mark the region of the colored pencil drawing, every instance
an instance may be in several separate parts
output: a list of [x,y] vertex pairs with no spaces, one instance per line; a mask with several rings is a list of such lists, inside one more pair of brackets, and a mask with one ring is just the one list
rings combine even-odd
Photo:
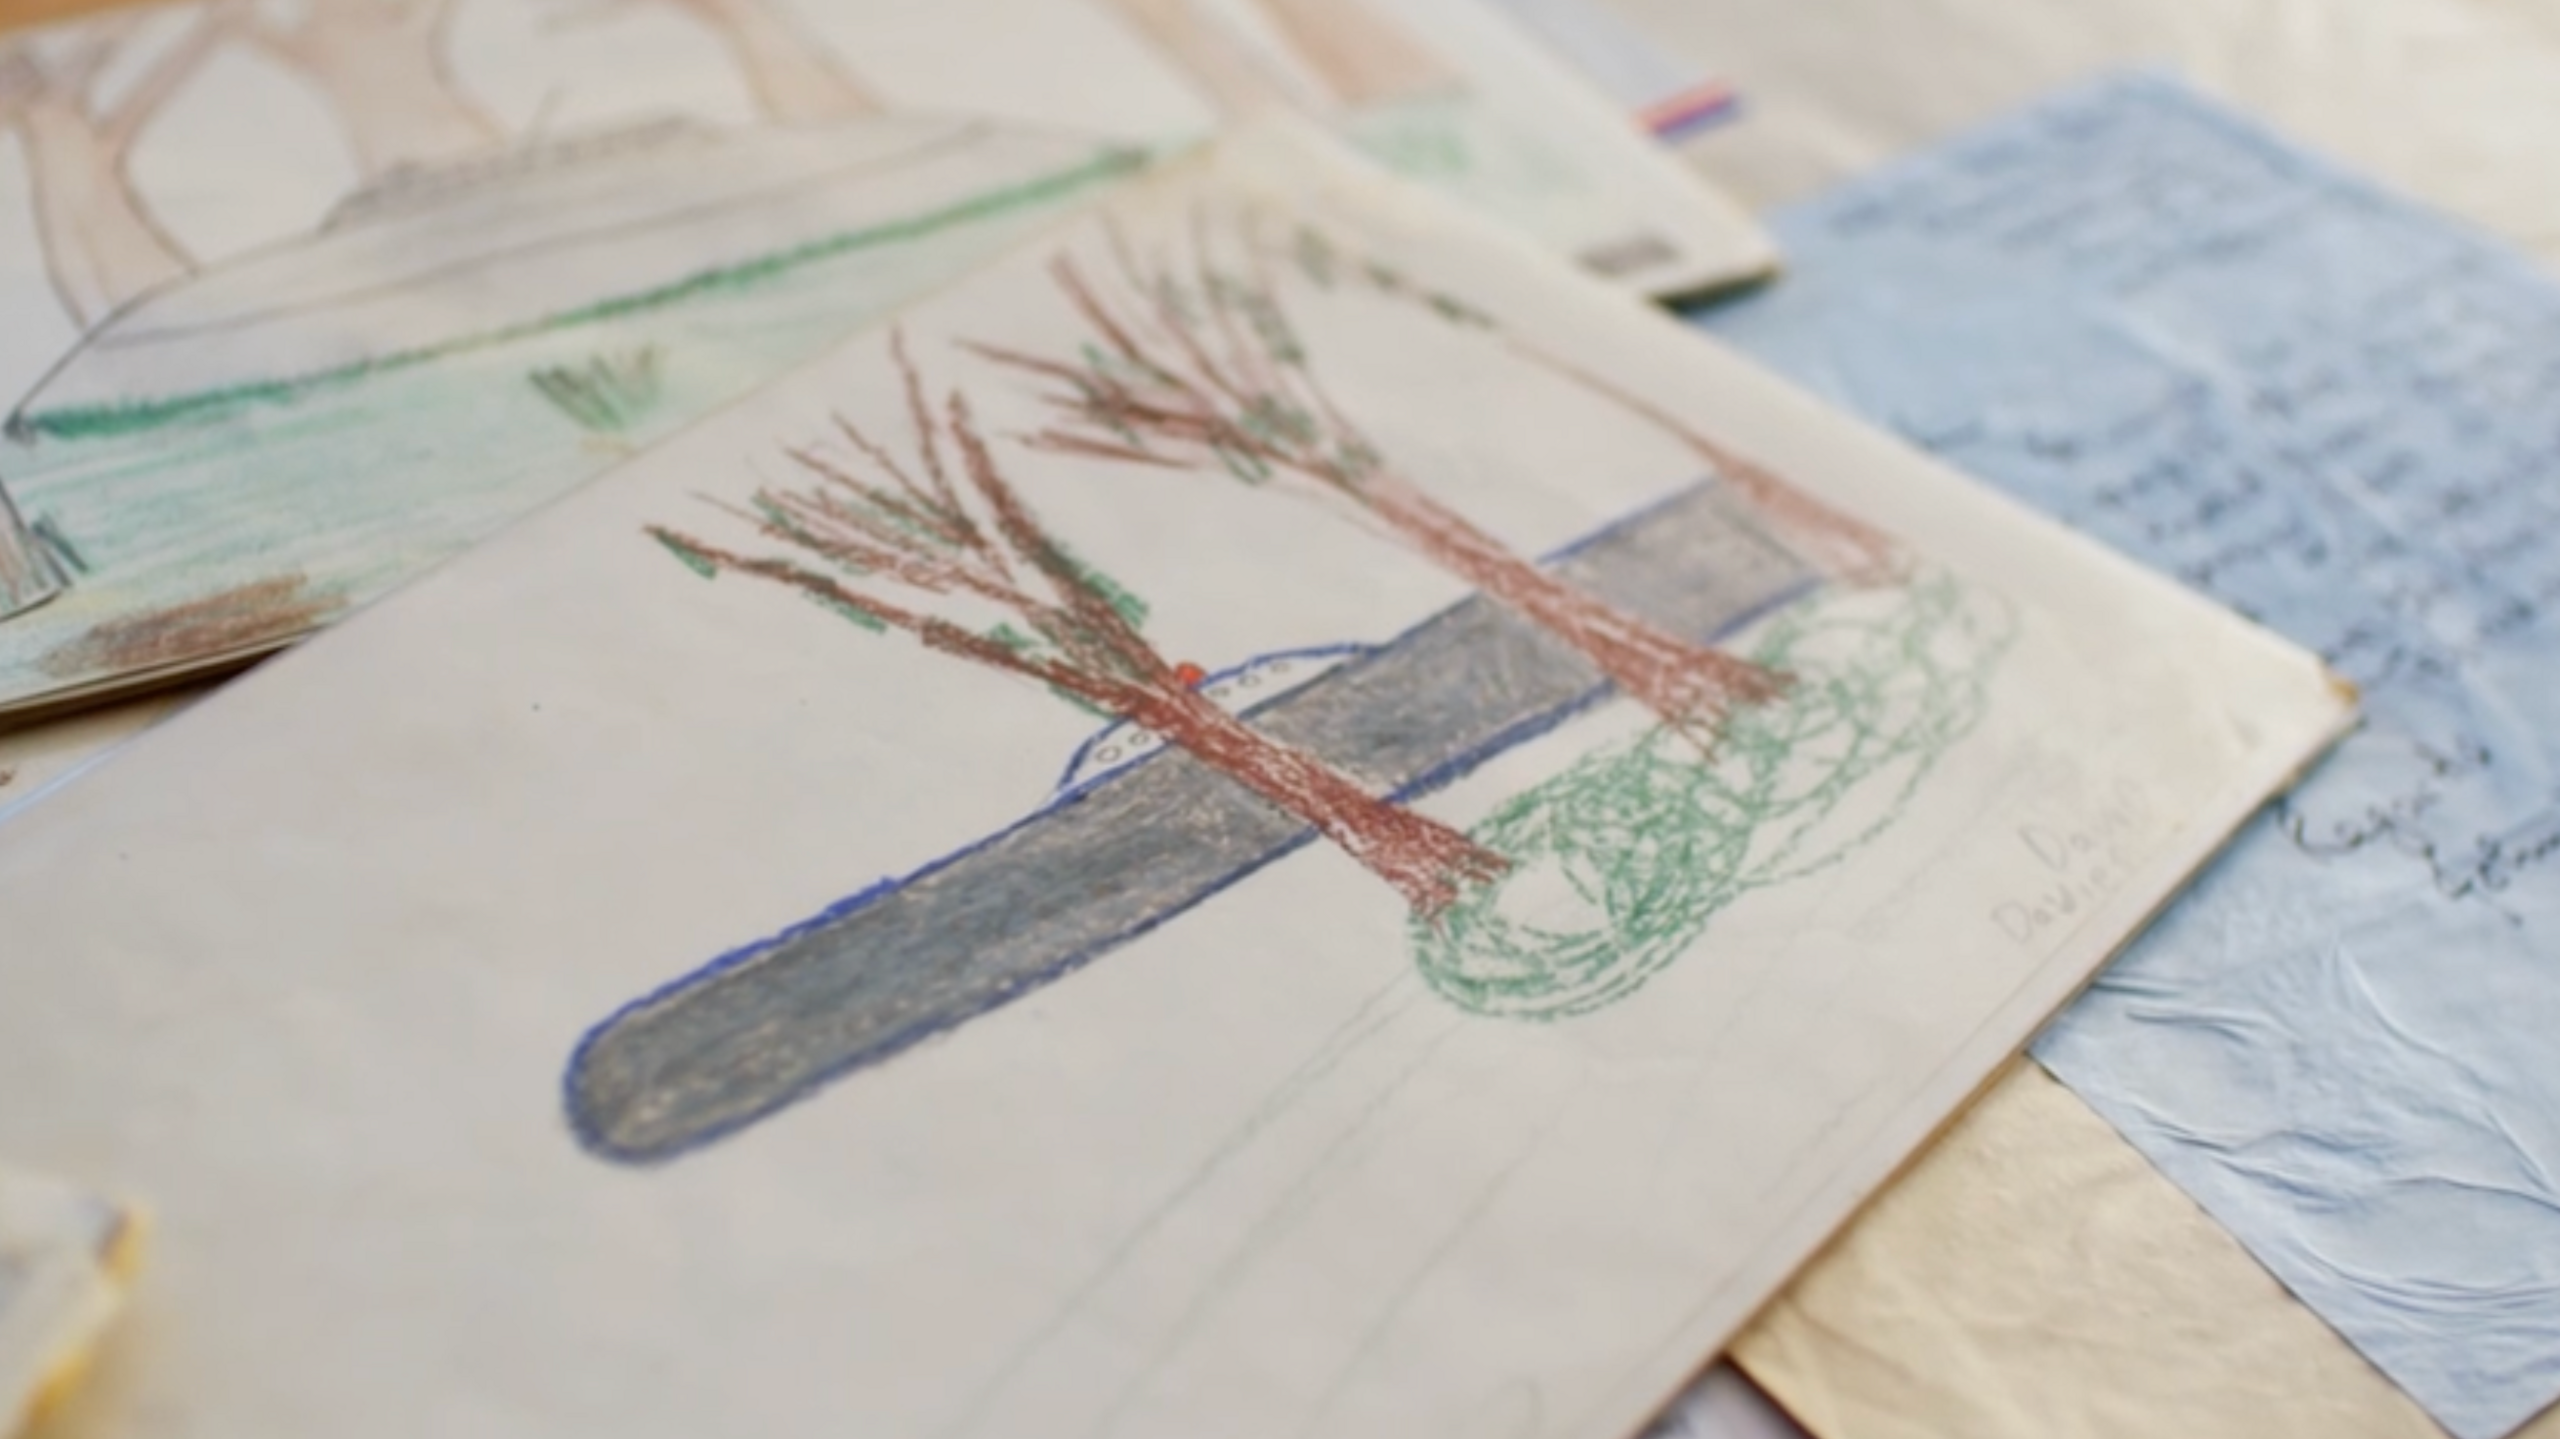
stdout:
[[[446,62],[451,0],[321,0],[290,18],[228,0],[188,12],[175,38],[157,35],[147,14],[15,42],[0,60],[0,111],[20,139],[54,300],[84,331],[12,410],[0,468],[0,631],[1,701],[209,664],[284,642],[624,453],[587,438],[644,439],[738,393],[904,295],[957,270],[1143,160],[1135,148],[997,123],[873,115],[862,105],[819,106],[770,44],[783,20],[751,3],[689,8],[728,45],[769,123],[737,129],[658,119],[565,135],[511,134],[468,94]],[[260,55],[320,99],[337,124],[359,183],[311,234],[207,262],[189,253],[155,217],[127,159],[137,137],[219,51]],[[257,623],[205,625],[250,597],[308,588],[330,603],[255,606]],[[105,87],[102,75],[138,63],[143,78]],[[496,390],[532,378],[535,406]]]
[[[208,0],[38,32],[0,44],[0,130],[14,139],[44,282],[0,300],[20,339],[0,345],[0,383],[12,388],[0,476],[0,709],[128,680],[88,628],[126,627],[293,574],[354,604],[998,250],[1196,134],[1212,118],[1281,104],[1349,121],[1409,106],[1480,157],[1539,152],[1583,184],[1573,153],[1505,118],[1433,38],[1366,0],[1098,0],[1040,21],[1117,37],[1105,72],[986,114],[921,112],[896,96],[950,85],[868,64],[864,38],[919,23],[883,8],[805,15],[781,0],[629,0],[541,6],[535,24],[570,76],[530,110],[491,98],[536,65],[466,44],[472,25],[521,24],[530,0]],[[167,179],[265,163],[275,120],[201,121],[212,106],[252,118],[282,104],[326,124],[345,182],[311,158],[256,183],[328,201],[244,246],[236,215],[208,242],[204,195]],[[677,91],[733,90],[745,119],[662,109],[656,85],[580,58],[652,27],[692,30]],[[1003,0],[981,0],[990,36],[1025,30]],[[28,348],[67,320],[69,343],[48,357]],[[147,649],[174,652],[190,631],[168,625]],[[645,355],[653,368],[619,373],[607,357]],[[555,100],[589,118],[554,124]]]
[[210,14],[235,26],[241,39],[277,61],[320,94],[342,128],[360,174],[371,180],[405,168],[431,166],[502,146],[505,130],[463,90],[448,64],[446,40],[458,9],[457,0],[316,0],[289,17],[249,4],[218,5]]
[[15,135],[29,176],[37,238],[53,293],[76,322],[95,323],[124,303],[192,271],[192,261],[151,214],[129,171],[131,151],[144,130],[227,36],[234,9],[216,5],[190,18],[183,36],[151,58],[143,75],[109,100],[100,94],[103,74],[128,55],[145,17],[129,12],[91,23],[57,46],[43,47],[23,36],[0,50],[0,121]]
[[1347,287],[1421,310],[1449,324],[1495,336],[1509,353],[1554,378],[1603,400],[1628,417],[1679,442],[1744,496],[1761,522],[1833,580],[1860,586],[1891,582],[1900,577],[1906,557],[1888,535],[1822,501],[1631,390],[1528,339],[1506,331],[1492,310],[1412,277],[1396,267],[1350,249],[1318,227],[1252,212],[1239,218],[1234,228],[1246,238],[1268,277],[1280,265],[1323,292]]
[[[1186,662],[1176,665],[1176,674],[1207,700],[1228,709],[1245,709],[1293,690],[1351,660],[1373,652],[1373,648],[1352,642],[1258,655],[1242,663],[1214,671]],[[1111,773],[1159,751],[1163,741],[1151,731],[1126,719],[1110,723],[1079,746],[1064,768],[1055,788],[1062,796],[1085,788]]]
[[[579,1046],[565,1083],[570,1124],[590,1151],[623,1162],[658,1162],[704,1144],[1057,979],[1204,902],[1318,837],[1319,830],[1177,745],[1164,745],[1048,797],[1024,820],[958,852],[871,887],[795,927],[743,946],[604,1021]],[[1343,660],[1267,701],[1241,703],[1236,719],[1325,769],[1356,779],[1361,793],[1391,809],[1466,775],[1493,757],[1594,708],[1615,692],[1591,662],[1507,608],[1477,596]],[[1676,633],[1711,643],[1806,595],[1817,581],[1710,483],[1616,524],[1549,560],[1556,570]],[[1460,896],[1502,857],[1438,837],[1432,850],[1460,863],[1425,880]],[[963,630],[941,632],[950,650],[975,656],[1002,642]],[[675,555],[697,570],[720,563],[678,542]],[[835,597],[782,581],[823,604]],[[859,609],[835,611],[868,628]]]
[[[1064,341],[953,341],[1030,407],[1032,426],[992,436],[963,385],[935,393],[900,334],[888,343],[905,395],[901,449],[838,417],[826,442],[787,450],[802,482],[706,501],[726,540],[697,522],[652,524],[648,536],[701,578],[745,578],[789,592],[863,629],[1026,680],[1106,721],[1068,762],[1066,782],[1018,824],[729,955],[611,1017],[580,1044],[566,1082],[572,1128],[601,1157],[646,1163],[684,1152],[1052,982],[1320,838],[1396,892],[1412,920],[1419,973],[1461,1010],[1558,1019],[1632,995],[1738,896],[1828,867],[1883,830],[1941,753],[1970,731],[2006,639],[2002,604],[1909,564],[1884,537],[1734,456],[1712,479],[1541,558],[1515,554],[1366,432],[1326,388],[1321,358],[1290,304],[1341,282],[1322,266],[1280,266],[1263,215],[1196,213],[1181,239],[1150,248],[1107,219],[1093,242],[1046,257],[1048,299],[1069,322]],[[1403,634],[1256,656],[1216,671],[1164,654],[1143,635],[1147,606],[1077,555],[1037,509],[1041,473],[1064,465],[1128,478],[1174,473],[1228,488],[1239,526],[1261,505],[1323,503],[1465,584],[1469,597]],[[1531,383],[1600,399],[1626,433],[1670,433],[1693,453],[1722,450],[1664,414],[1526,347],[1484,312],[1372,267],[1352,300],[1407,335],[1449,326]],[[1655,727],[1634,747],[1600,752],[1513,800],[1470,837],[1410,803],[1615,696],[1649,711]],[[1553,902],[1558,875],[1601,912],[1566,935]],[[1719,646],[1766,625],[1747,660]]]
[[1737,712],[1705,758],[1664,728],[1589,755],[1559,776],[1516,796],[1472,835],[1511,863],[1510,871],[1412,935],[1418,969],[1439,993],[1470,1012],[1549,1021],[1587,1013],[1624,997],[1694,944],[1715,914],[1749,891],[1793,881],[1840,863],[1891,825],[1942,754],[1969,733],[1985,712],[1991,678],[2015,631],[2008,605],[1941,572],[1922,572],[1904,586],[1832,593],[1779,616],[1753,650],[1758,663],[1796,677],[1788,692],[1770,704]]
[[606,15],[664,4],[710,32],[718,40],[751,90],[760,113],[780,123],[803,124],[878,113],[887,108],[877,94],[858,79],[788,9],[770,0],[606,0],[601,11]]
[[1219,239],[1196,226],[1188,263],[1139,259],[1116,228],[1110,249],[1116,285],[1106,294],[1071,256],[1058,256],[1051,274],[1089,328],[1079,356],[1045,356],[982,346],[989,358],[1050,384],[1050,402],[1063,418],[1033,441],[1050,451],[1226,475],[1255,486],[1286,478],[1307,484],[1386,529],[1403,543],[1586,655],[1613,683],[1674,725],[1694,726],[1703,740],[1729,707],[1766,700],[1784,686],[1781,677],[1675,637],[1566,583],[1503,545],[1398,469],[1327,396],[1275,287],[1243,263],[1221,259]]
[[65,578],[58,563],[41,544],[41,537],[27,527],[5,493],[0,493],[0,616],[17,613],[48,600],[59,592]]
[[152,611],[99,623],[40,659],[47,671],[71,677],[107,671],[151,672],[166,668],[241,658],[313,629],[344,608],[343,597],[313,589],[301,575],[286,573]]
[[580,427],[602,437],[629,432],[656,409],[663,399],[663,349],[649,344],[634,349],[595,354],[582,364],[558,365],[534,369],[526,378],[542,396]]
[[[780,583],[868,628],[898,631],[936,650],[1030,679],[1100,714],[1139,725],[1320,833],[1395,889],[1419,915],[1436,915],[1469,883],[1499,872],[1503,862],[1448,828],[1368,792],[1358,781],[1297,748],[1276,742],[1209,699],[1141,635],[1144,605],[1075,557],[1048,531],[1005,473],[961,393],[930,399],[901,343],[897,352],[914,427],[914,455],[903,461],[854,427],[839,423],[840,436],[859,461],[845,465],[806,448],[792,455],[818,482],[804,489],[761,489],[742,518],[794,555],[743,555],[669,528],[652,528],[654,538],[705,574],[734,573]],[[1002,616],[980,629],[883,593],[975,603]]]
[[[1128,149],[957,123],[882,120],[846,129],[727,133],[665,126],[622,146],[558,142],[424,216],[381,205],[300,245],[234,262],[122,310],[20,407],[20,438],[0,448],[0,466],[26,524],[14,564],[51,602],[0,625],[0,662],[17,672],[8,694],[114,677],[113,650],[83,643],[93,628],[150,626],[150,616],[298,572],[319,588],[360,601],[645,443],[810,355],[895,298],[953,275],[1140,163]],[[655,230],[637,222],[615,232],[605,250],[574,243],[577,215],[545,217],[537,197],[585,180],[627,197],[653,194],[654,175],[704,164],[792,188],[779,208],[741,184],[732,208],[699,203]],[[422,288],[371,296],[305,327],[311,304],[362,291],[407,229]],[[469,217],[498,269],[462,275],[471,297],[444,302],[440,261],[471,269],[456,247],[420,230]],[[309,628],[278,624],[262,642],[286,643]]]
[[[618,467],[24,814],[33,841],[0,847],[0,897],[38,1002],[0,1006],[1,1126],[157,1174],[200,1278],[245,1297],[328,1224],[436,1301],[396,1308],[397,1333],[344,1323],[380,1275],[274,1311],[321,1382],[280,1391],[258,1368],[274,1345],[213,1309],[107,1420],[186,1410],[228,1432],[361,1431],[390,1388],[470,1431],[492,1362],[528,1426],[678,1439],[744,1415],[768,1433],[1192,1436],[1629,1433],[2231,833],[2346,723],[2344,700],[2311,658],[1814,404],[1558,258],[1381,177],[1300,121],[1206,145]],[[1445,995],[1414,940],[1497,916],[1599,927],[1532,887],[1558,854],[1495,827],[1650,732],[1645,782],[1759,826],[1678,953],[1632,941],[1506,1010]],[[1211,352],[1231,379],[1294,355],[1275,392],[1329,398],[1344,423],[1270,445],[1315,467],[1249,478],[1161,429],[1125,455],[1059,446],[1068,381],[990,354],[1073,365],[1107,344],[1050,264],[1063,253],[1107,308],[1145,318],[1115,278],[1114,225],[1140,273],[1252,279],[1225,313],[1271,323]],[[1569,622],[1598,611],[1786,684],[1668,716],[1623,688]],[[1355,491],[1381,475],[1426,498],[1572,603],[1496,593],[1370,511]],[[598,330],[539,356],[452,355],[566,444],[600,441],[528,382],[647,342]],[[2035,844],[2100,828],[2108,877],[2079,884],[2069,923],[2003,931],[2055,884]],[[1311,276],[1287,250],[1301,223],[1405,280]],[[419,1214],[509,1214],[521,1246]],[[191,1095],[188,1125],[135,1109],[140,1090]],[[1758,461],[1765,484],[1705,461],[1695,439]],[[659,382],[681,392],[700,357],[668,344]],[[276,1225],[229,1224],[244,1182]],[[1598,836],[1569,855],[1641,874]]]

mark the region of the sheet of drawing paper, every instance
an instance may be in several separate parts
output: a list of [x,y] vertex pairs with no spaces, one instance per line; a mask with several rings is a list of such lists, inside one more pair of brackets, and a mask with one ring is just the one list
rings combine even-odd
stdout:
[[1661,45],[1596,0],[1488,0],[1574,67],[1657,135],[1669,141],[1688,136],[1732,114],[1737,99],[1731,86]]
[[2560,9],[2542,0],[2493,0],[2497,8],[2512,12],[2535,29],[2556,41],[2560,41]]
[[1696,292],[1764,271],[1774,258],[1763,234],[1578,79],[1475,0],[986,0],[935,6],[759,0],[317,0],[295,12],[246,1],[114,15],[18,36],[1,50],[0,293],[0,713],[219,663],[302,634],[1042,225],[1221,117],[1283,104],[1318,113],[1377,155],[1652,293]]
[[[2440,1439],[2445,1431],[2307,1309],[2084,1103],[2032,1063],[2016,1067],[1738,1337],[1731,1352],[1821,1439],[2055,1436],[2059,1439],[2150,1439],[2162,1435],[2273,1439]],[[2546,1413],[2520,1432],[2534,1439],[2560,1434],[2560,1414]]]
[[[1625,293],[1322,152],[1291,130],[1187,164],[693,429],[198,707],[9,828],[0,896],[25,973],[0,1019],[0,1134],[40,1164],[129,1177],[165,1214],[160,1275],[92,1409],[100,1434],[336,1431],[361,1422],[429,1433],[1629,1434],[2109,952],[2344,724],[2345,698],[2307,654],[1798,396]],[[2080,845],[2081,910],[2021,937],[1998,917],[2045,886],[2026,834]]]
[[117,747],[199,696],[202,686],[169,690],[37,725],[0,732],[0,821],[108,757]]
[[[2523,259],[2305,156],[2167,81],[2132,76],[2071,95],[1794,212],[1784,231],[1824,251],[1826,271],[1785,297],[1725,314],[1719,330],[1824,392],[2320,648],[2369,694],[2365,725],[2314,783],[2285,803],[2038,1045],[2037,1054],[2456,1435],[2503,1434],[2560,1393],[2560,1230],[2551,1205],[2560,1073],[2538,1040],[2560,1010],[2535,934],[2551,924],[2552,787],[2540,731],[2549,650],[2538,608],[2560,579],[2543,539],[2552,457],[2539,389],[2560,366],[2560,294]],[[2022,928],[2074,895],[2063,870],[2052,893],[2009,916]]]

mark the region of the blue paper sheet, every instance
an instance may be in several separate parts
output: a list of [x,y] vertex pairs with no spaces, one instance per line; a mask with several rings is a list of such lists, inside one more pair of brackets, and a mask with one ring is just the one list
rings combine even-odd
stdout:
[[2500,1436],[2560,1395],[2560,529],[2560,289],[2519,256],[2303,153],[2164,78],[2136,74],[2070,92],[1781,216],[1792,279],[1702,320],[1730,342],[1957,464],[2318,649],[2366,691],[2365,724],[2291,800],[2266,817],[2036,1045],[2036,1053],[2338,1330],[2462,1439]]

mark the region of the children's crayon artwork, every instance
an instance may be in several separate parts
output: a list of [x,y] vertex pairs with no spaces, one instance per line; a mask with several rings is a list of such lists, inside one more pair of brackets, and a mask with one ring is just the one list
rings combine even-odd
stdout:
[[[2039,1040],[2034,1053],[2343,1336],[2461,1439],[2496,1439],[2560,1397],[2560,1077],[2548,1040],[2560,1012],[2549,938],[2560,923],[2550,607],[2560,590],[2552,388],[2560,379],[2560,290],[2529,261],[2310,156],[2168,80],[2133,74],[2073,91],[1790,212],[1781,227],[1805,274],[1789,291],[1708,316],[1713,330],[1850,407],[2318,649],[2367,696],[2363,725]],[[2001,917],[2008,933],[2032,934],[2077,893],[2073,852],[2050,843],[2054,885]]]
[[[243,1431],[340,1428],[392,1401],[454,1429],[1110,1436],[1632,1432],[2143,918],[2345,723],[2349,705],[2311,657],[1773,385],[1656,309],[1282,126],[1219,142],[705,421],[135,743],[113,764],[12,820],[0,883],[26,1002],[0,1011],[0,1127],[39,1162],[131,1176],[168,1214],[167,1354],[97,1401],[147,1435],[158,1412]],[[2041,836],[2081,845],[2078,912],[2024,937],[1999,916],[2042,892]],[[336,1259],[239,1310],[240,1277],[326,1217]]]
[[1472,0],[977,0],[946,6],[735,0],[205,0],[29,32],[0,44],[0,715],[231,663],[306,633],[883,313],[1026,237],[1225,117],[1283,105],[1321,116],[1376,155],[1651,293],[1709,289],[1765,270],[1773,257],[1758,229]]

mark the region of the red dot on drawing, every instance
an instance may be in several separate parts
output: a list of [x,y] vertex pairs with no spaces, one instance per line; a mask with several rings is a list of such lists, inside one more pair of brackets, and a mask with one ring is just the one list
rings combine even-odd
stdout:
[[1206,671],[1196,664],[1186,661],[1177,665],[1175,672],[1176,676],[1185,687],[1196,687],[1208,677]]

